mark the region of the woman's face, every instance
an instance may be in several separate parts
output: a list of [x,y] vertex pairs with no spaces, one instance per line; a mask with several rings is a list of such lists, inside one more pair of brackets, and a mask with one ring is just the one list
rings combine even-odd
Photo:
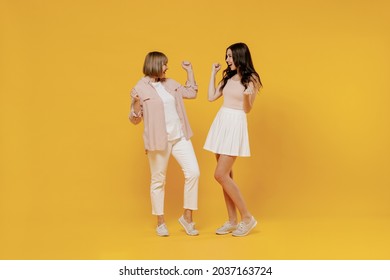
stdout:
[[162,72],[161,77],[158,77],[163,79],[166,78],[166,72],[168,69],[167,63],[166,63],[164,64],[163,64],[162,68]]
[[225,60],[227,64],[230,69],[231,70],[235,70],[237,69],[233,61],[233,58],[231,49],[228,49],[226,53],[226,60]]

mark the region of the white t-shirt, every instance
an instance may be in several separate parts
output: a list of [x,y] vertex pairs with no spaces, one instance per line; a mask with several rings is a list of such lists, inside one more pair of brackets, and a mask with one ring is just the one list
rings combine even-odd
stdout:
[[176,109],[175,99],[164,87],[160,81],[156,83],[152,83],[153,86],[162,100],[164,105],[164,109],[166,128],[167,133],[168,137],[168,142],[182,137],[185,134],[183,134],[181,122]]

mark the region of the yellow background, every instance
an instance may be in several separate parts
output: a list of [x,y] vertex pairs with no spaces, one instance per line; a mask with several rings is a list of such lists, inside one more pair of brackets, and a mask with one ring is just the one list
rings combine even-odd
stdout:
[[[390,259],[390,211],[390,125],[390,25],[388,1],[347,0],[313,1],[305,0],[249,1],[132,1],[128,0],[98,1],[0,0],[0,259]],[[198,99],[185,102],[194,134],[193,140],[201,170],[199,208],[194,217],[201,236],[187,237],[176,222],[182,211],[182,174],[174,159],[170,162],[167,184],[166,215],[171,234],[169,238],[159,238],[154,234],[155,219],[151,214],[149,198],[149,171],[142,140],[142,125],[134,126],[127,120],[130,89],[142,75],[144,54],[152,50],[162,51],[169,56],[169,76],[184,83],[185,73],[180,66],[181,60],[191,60],[199,87]],[[250,209],[261,223],[246,239],[214,235],[214,229],[225,221],[226,213],[220,188],[213,178],[215,164],[214,155],[202,149],[207,132],[221,102],[209,103],[206,99],[211,63],[223,61],[226,46],[239,41],[247,43],[251,50],[255,66],[263,79],[264,87],[248,117],[252,158],[238,158],[234,169],[235,177],[247,200]]]

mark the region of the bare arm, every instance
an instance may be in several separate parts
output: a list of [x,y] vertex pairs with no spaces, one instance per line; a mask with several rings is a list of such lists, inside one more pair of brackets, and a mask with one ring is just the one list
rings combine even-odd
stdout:
[[214,101],[220,97],[221,97],[222,93],[219,91],[220,85],[220,83],[216,88],[215,85],[216,75],[219,70],[221,69],[221,65],[218,63],[214,63],[212,66],[212,68],[209,85],[208,92],[208,100],[211,101],[209,102]]
[[191,99],[196,98],[198,89],[198,87],[196,83],[192,66],[191,62],[187,61],[183,61],[182,64],[182,68],[186,71],[187,75],[187,81],[185,87],[181,87],[180,90],[183,97]]
[[257,93],[259,89],[258,85],[257,85],[252,82],[250,82],[247,89],[244,91],[243,95],[243,109],[245,113],[249,113],[251,110],[253,106],[254,101]]
[[182,67],[187,73],[187,83],[189,83],[191,85],[196,85],[196,83],[192,66],[191,62],[187,61],[183,61],[182,63]]

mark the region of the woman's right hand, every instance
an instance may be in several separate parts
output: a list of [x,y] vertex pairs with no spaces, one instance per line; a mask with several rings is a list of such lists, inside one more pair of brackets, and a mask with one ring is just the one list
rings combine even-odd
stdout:
[[212,73],[215,74],[221,69],[221,64],[219,63],[213,63],[212,68]]
[[130,107],[129,119],[133,124],[137,124],[141,122],[142,118],[142,107],[140,102],[140,98],[138,94],[132,92],[131,106]]
[[136,103],[140,101],[140,98],[138,94],[134,95],[136,96],[133,96],[134,103]]

